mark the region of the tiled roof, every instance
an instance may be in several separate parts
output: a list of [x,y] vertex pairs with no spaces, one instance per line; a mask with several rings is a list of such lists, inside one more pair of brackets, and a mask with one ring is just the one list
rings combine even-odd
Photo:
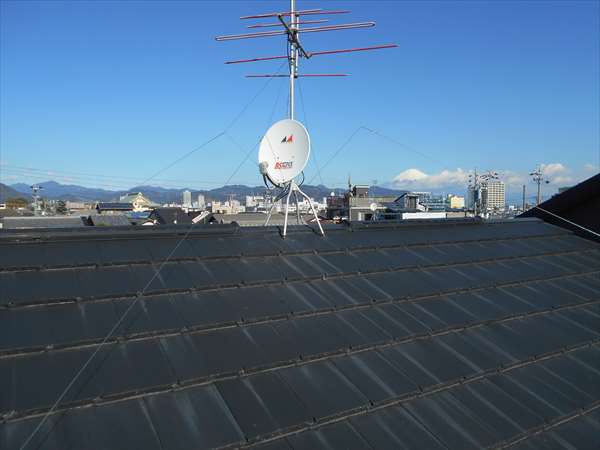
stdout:
[[324,238],[305,227],[292,228],[284,241],[275,228],[243,228],[233,225],[197,225],[142,296],[136,297],[190,227],[177,226],[0,233],[0,449],[19,448],[126,309],[138,297],[138,302],[26,448],[62,449],[111,448],[160,449],[255,446],[259,448],[521,448],[594,447],[600,432],[600,245],[533,218],[494,223],[435,221],[406,224],[328,226]]
[[600,174],[597,174],[562,192],[555,195],[540,204],[538,208],[534,207],[524,212],[520,217],[537,217],[547,222],[567,229],[582,237],[600,242]]
[[15,216],[13,217],[7,217],[3,218],[3,228],[8,229],[46,228],[59,228],[82,227],[86,225],[84,219],[80,216]]

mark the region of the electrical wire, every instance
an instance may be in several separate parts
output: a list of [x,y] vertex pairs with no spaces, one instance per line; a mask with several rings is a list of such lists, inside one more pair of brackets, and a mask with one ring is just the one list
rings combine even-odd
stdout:
[[[303,94],[302,85],[299,77],[298,79],[298,85],[300,97],[300,101],[302,108],[304,122],[307,128],[309,128],[308,118],[306,113],[305,102]],[[320,168],[317,160],[317,156],[313,146],[311,149],[312,156],[313,156],[312,160],[316,168],[320,181],[321,185],[325,186],[324,184]]]
[[[152,277],[123,313],[115,324],[110,330],[83,365],[75,374],[49,410],[44,415],[38,424],[28,436],[19,449],[24,450],[35,436],[69,391],[95,357],[108,341],[119,327],[133,308],[144,295],[148,288],[160,273],[163,268],[181,245],[187,238],[196,224],[193,221],[183,236],[177,243],[167,257],[160,265]],[[181,157],[175,161],[178,162],[212,142],[221,136],[227,134],[232,125],[243,115],[240,113],[235,118],[225,129],[192,151]],[[236,174],[248,158],[252,151],[256,148],[257,144],[247,152],[245,157],[232,173],[224,184],[227,185]],[[248,107],[264,90],[269,83],[267,82],[252,99],[242,110],[243,113]],[[169,164],[164,170],[173,166],[175,164]],[[278,70],[282,70],[283,64],[282,64]]]
[[569,220],[538,206],[536,206],[532,207],[538,209],[541,211],[566,222],[593,235],[597,237],[600,237],[600,233],[598,233],[583,226]]

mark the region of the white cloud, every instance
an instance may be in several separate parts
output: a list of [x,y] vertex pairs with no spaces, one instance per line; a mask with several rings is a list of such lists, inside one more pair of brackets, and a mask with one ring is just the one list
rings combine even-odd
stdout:
[[466,186],[468,173],[459,168],[453,171],[448,170],[444,170],[437,174],[428,174],[416,168],[410,168],[398,174],[392,181],[392,185],[396,188],[423,189],[434,189],[446,187]]
[[551,163],[547,164],[541,164],[541,170],[543,174],[547,176],[551,176],[567,172],[568,170],[563,164],[559,163]]
[[558,187],[560,187],[564,185],[575,184],[575,180],[573,177],[566,175],[568,176],[557,176],[553,178],[550,180],[552,184]]
[[583,169],[587,172],[598,172],[598,166],[595,165],[590,163],[586,163],[588,164],[584,164]]

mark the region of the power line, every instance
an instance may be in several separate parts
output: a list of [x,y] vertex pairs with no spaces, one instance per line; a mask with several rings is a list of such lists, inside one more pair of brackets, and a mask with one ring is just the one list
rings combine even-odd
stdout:
[[[305,102],[303,94],[302,85],[299,78],[297,83],[299,90],[302,109],[305,124],[308,129],[309,127],[308,120],[305,107]],[[325,185],[324,184],[320,168],[318,163],[317,158],[316,152],[313,146],[312,150],[312,154],[313,158],[312,159],[317,171],[320,181],[321,185]]]

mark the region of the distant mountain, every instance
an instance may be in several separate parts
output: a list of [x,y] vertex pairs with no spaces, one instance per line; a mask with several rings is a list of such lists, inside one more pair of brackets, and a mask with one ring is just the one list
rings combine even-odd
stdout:
[[11,187],[4,184],[0,183],[0,202],[4,203],[7,199],[16,198],[20,198],[18,197],[29,199],[29,195],[24,195],[20,192]]
[[[49,199],[77,201],[118,201],[119,197],[130,192],[141,192],[148,198],[157,204],[174,203],[181,203],[183,194],[186,188],[177,189],[146,185],[135,186],[127,190],[116,191],[72,185],[65,185],[52,181],[37,183],[44,188],[40,191],[41,196]],[[229,185],[209,190],[186,189],[191,191],[193,201],[197,198],[198,194],[203,194],[206,201],[226,201],[231,195],[235,199],[242,201],[246,195],[262,195],[266,190],[264,186]],[[310,185],[303,185],[302,190],[308,195],[316,200],[320,200],[334,192],[338,194],[345,190],[339,189],[334,189],[321,185],[316,186]],[[29,185],[22,183],[18,183],[5,187],[20,196],[31,196],[31,190]],[[375,195],[399,195],[407,191],[386,188],[377,186],[374,190]]]
[[[43,197],[50,199],[57,199],[75,201],[109,201],[118,199],[116,192],[97,188],[88,188],[77,185],[65,185],[52,181],[47,181],[42,183],[38,183],[43,189],[38,193]],[[24,194],[31,195],[31,190],[30,186],[24,183],[18,183],[10,186],[14,189]]]

